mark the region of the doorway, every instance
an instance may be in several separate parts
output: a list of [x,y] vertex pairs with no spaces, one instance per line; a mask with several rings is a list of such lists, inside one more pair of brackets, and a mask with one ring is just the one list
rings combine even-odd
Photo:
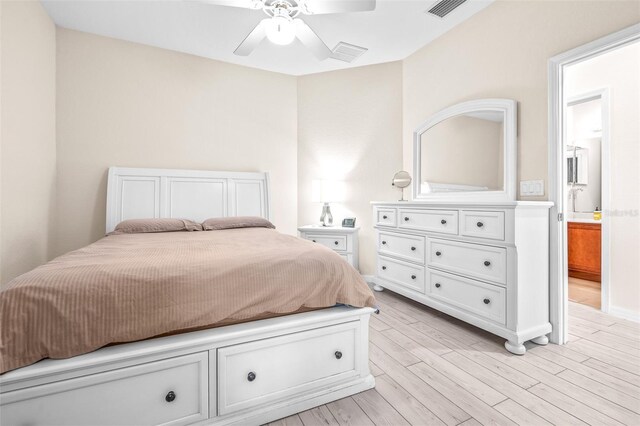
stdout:
[[[549,62],[549,176],[550,200],[554,202],[550,232],[550,319],[553,326],[552,342],[564,345],[568,340],[568,311],[570,306],[569,261],[569,215],[574,223],[596,223],[600,225],[600,251],[596,240],[583,249],[593,266],[600,264],[600,285],[598,289],[597,269],[592,267],[590,279],[593,305],[597,305],[598,293],[600,294],[600,310],[638,321],[638,307],[630,309],[620,305],[632,300],[625,300],[624,293],[631,299],[638,293],[638,289],[620,291],[621,282],[638,279],[640,267],[625,254],[637,249],[638,217],[637,191],[629,191],[625,181],[620,179],[623,165],[629,182],[636,182],[638,178],[637,165],[629,173],[628,160],[637,162],[634,145],[614,134],[613,129],[619,132],[620,124],[634,122],[618,110],[621,94],[633,93],[638,103],[638,88],[626,89],[619,87],[620,80],[613,79],[606,83],[595,83],[588,86],[575,83],[590,78],[579,78],[578,71],[587,68],[588,63],[598,63],[609,70],[603,74],[613,77],[619,71],[627,68],[619,66],[613,68],[607,57],[634,45],[640,47],[640,23],[623,30],[554,57]],[[569,142],[570,133],[569,128],[579,109],[600,109],[602,124],[601,130]],[[600,206],[594,206],[586,203],[593,194],[584,194],[593,175],[589,167],[589,150],[600,153]],[[629,209],[629,202],[637,207]],[[611,255],[613,247],[618,255]],[[596,262],[599,251],[601,262]],[[627,191],[621,198],[620,191]],[[596,139],[601,144],[598,150]],[[598,130],[593,124],[591,130]],[[611,297],[615,293],[615,303]],[[612,153],[616,150],[616,158]]]

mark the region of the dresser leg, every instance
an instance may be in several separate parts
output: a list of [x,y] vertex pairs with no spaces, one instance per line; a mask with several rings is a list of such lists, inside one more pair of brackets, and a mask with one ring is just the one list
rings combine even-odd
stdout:
[[507,350],[512,353],[518,355],[524,355],[526,352],[526,347],[522,344],[520,344],[516,342],[512,342],[507,340],[504,345]]
[[379,292],[381,292],[385,289],[382,286],[375,284],[374,283],[373,290]]
[[546,335],[542,335],[542,336],[532,339],[530,341],[538,345],[547,345],[549,341],[548,337]]

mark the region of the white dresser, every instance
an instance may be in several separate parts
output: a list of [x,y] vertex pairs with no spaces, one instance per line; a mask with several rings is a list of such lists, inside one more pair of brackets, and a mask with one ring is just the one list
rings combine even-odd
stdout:
[[513,353],[524,354],[526,350],[523,343],[529,340],[542,344],[547,342],[546,334],[552,330],[549,320],[549,257],[548,246],[549,212],[552,202],[483,202],[422,201],[418,202],[372,202],[376,235],[377,267],[375,277],[376,290],[389,289],[507,339],[505,347]]
[[357,270],[359,266],[358,259],[359,255],[358,250],[358,235],[359,227],[350,228],[338,226],[328,227],[317,225],[307,225],[298,228],[301,238],[309,240],[323,245],[335,251]]

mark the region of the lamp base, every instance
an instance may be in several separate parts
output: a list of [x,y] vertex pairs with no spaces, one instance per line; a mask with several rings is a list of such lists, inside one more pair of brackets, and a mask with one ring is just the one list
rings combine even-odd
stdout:
[[329,227],[333,226],[333,216],[332,216],[330,208],[329,203],[324,203],[322,211],[322,214],[320,218],[320,222],[322,226]]

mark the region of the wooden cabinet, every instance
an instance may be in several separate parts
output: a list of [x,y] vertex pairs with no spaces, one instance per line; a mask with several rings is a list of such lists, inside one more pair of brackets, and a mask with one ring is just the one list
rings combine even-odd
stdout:
[[582,279],[599,282],[601,281],[601,224],[595,223],[568,222],[568,268],[569,276]]

